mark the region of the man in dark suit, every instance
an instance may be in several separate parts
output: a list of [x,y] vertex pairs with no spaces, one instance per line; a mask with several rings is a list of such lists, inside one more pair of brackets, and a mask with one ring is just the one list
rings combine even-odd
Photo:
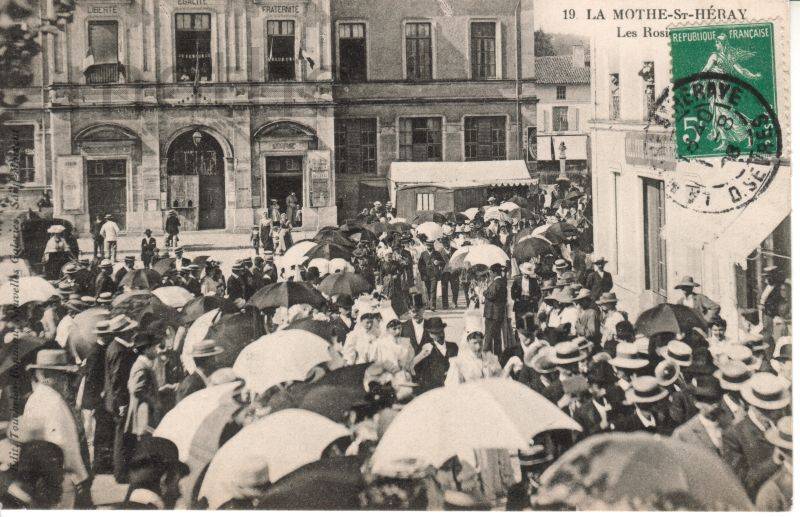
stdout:
[[130,320],[127,316],[121,315],[109,320],[109,331],[114,337],[106,349],[104,368],[105,377],[104,382],[105,409],[112,415],[114,427],[113,453],[114,477],[118,483],[127,483],[127,469],[134,439],[133,435],[125,436],[124,429],[130,397],[127,385],[132,367],[137,358],[132,342],[132,333],[138,326],[137,322]]
[[431,337],[431,342],[425,343],[414,359],[415,382],[417,383],[417,394],[442,386],[449,368],[449,358],[454,357],[458,352],[458,346],[454,343],[445,341],[445,330],[446,324],[438,317],[434,317],[425,321],[425,327]]
[[116,289],[116,285],[111,276],[112,268],[113,267],[112,262],[108,259],[103,259],[99,265],[99,272],[95,280],[94,287],[94,293],[96,297],[105,292],[114,293]]
[[778,465],[772,461],[774,447],[765,437],[764,433],[786,413],[791,401],[791,394],[785,382],[777,376],[767,373],[756,373],[742,388],[742,397],[749,405],[746,415],[723,433],[723,458],[742,482],[750,497],[754,500],[761,485],[778,470]]
[[418,261],[418,267],[421,278],[425,284],[429,303],[431,309],[436,310],[437,285],[440,279],[445,262],[442,254],[434,249],[434,242],[431,238],[426,241],[427,250],[423,251]]
[[235,300],[240,298],[245,299],[245,286],[243,276],[242,277],[244,268],[241,264],[234,264],[231,270],[231,275],[228,277],[226,289],[229,300]]
[[174,250],[175,256],[175,268],[179,271],[188,266],[193,262],[187,258],[183,257],[184,250],[183,246],[179,246]]
[[425,326],[424,313],[425,309],[423,300],[420,294],[416,293],[412,295],[412,310],[411,308],[412,317],[408,320],[404,321],[401,326],[401,336],[409,339],[416,354],[420,352],[422,346],[426,343],[431,342],[431,338]]
[[106,350],[113,339],[108,320],[101,320],[96,324],[95,331],[98,339],[95,346],[85,359],[83,371],[83,388],[80,399],[75,402],[80,410],[90,411],[94,422],[94,430],[93,437],[88,437],[88,447],[93,450],[93,461],[92,470],[95,475],[110,473],[113,469],[114,420],[112,414],[106,410],[104,399]]
[[710,451],[721,456],[722,450],[722,434],[723,428],[721,424],[722,410],[720,406],[722,395],[722,391],[719,381],[713,375],[697,376],[694,383],[689,388],[698,413],[673,431],[672,437],[681,441],[692,444]]
[[484,310],[483,314],[485,323],[484,351],[489,351],[499,356],[502,350],[502,328],[505,322],[507,315],[507,299],[508,295],[507,282],[503,274],[503,266],[494,263],[490,268],[494,278],[484,293]]
[[617,421],[620,413],[619,409],[624,400],[624,393],[616,384],[617,380],[612,366],[606,362],[592,362],[586,375],[589,388],[587,396],[585,396],[572,417],[583,427],[582,437],[615,430]]
[[169,440],[164,438],[147,436],[137,445],[135,453],[131,461],[130,472],[131,483],[124,501],[120,503],[113,505],[114,509],[143,510],[168,510],[173,509],[181,494],[179,483],[181,479],[188,475],[190,471],[188,466],[179,460],[179,453],[175,444]]
[[584,285],[591,293],[592,300],[597,301],[602,294],[606,292],[610,292],[613,288],[613,280],[611,274],[604,270],[605,266],[607,262],[605,258],[601,256],[597,256],[592,259],[592,270],[588,271],[582,280]]
[[512,309],[515,316],[515,324],[519,326],[522,315],[529,312],[535,312],[538,308],[539,301],[541,297],[541,291],[538,281],[535,276],[535,269],[532,263],[526,262],[520,265],[521,275],[514,278],[511,287],[511,297],[513,301],[513,305]]
[[207,387],[209,383],[208,379],[217,368],[217,362],[216,357],[222,353],[224,349],[216,344],[214,340],[206,339],[194,344],[188,354],[192,359],[195,365],[195,370],[181,381],[176,390],[176,403],[182,400],[193,393]]
[[113,279],[115,285],[119,286],[122,280],[126,274],[134,269],[135,260],[135,256],[126,256],[124,259],[124,263],[122,267],[114,274]]

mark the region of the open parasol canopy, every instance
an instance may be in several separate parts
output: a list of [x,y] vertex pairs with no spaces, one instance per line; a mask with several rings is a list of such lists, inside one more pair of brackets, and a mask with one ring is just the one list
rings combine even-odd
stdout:
[[345,424],[347,420],[347,413],[356,405],[365,402],[365,394],[363,388],[357,387],[336,386],[316,383],[305,389],[299,401],[298,408],[308,410],[326,417],[336,422]]
[[0,305],[23,305],[30,302],[45,302],[54,296],[58,296],[58,292],[52,284],[43,278],[38,276],[19,277],[16,281],[8,281],[0,287]]
[[284,254],[281,258],[281,264],[287,267],[293,265],[301,264],[307,260],[306,256],[306,252],[315,247],[318,243],[311,240],[304,240],[296,243],[284,253]]
[[547,241],[543,239],[535,237],[531,237],[522,240],[514,246],[513,255],[517,260],[519,262],[525,262],[533,258],[554,253],[553,246]]
[[519,195],[514,195],[506,202],[510,202],[513,203],[522,208],[526,208],[529,209],[529,200]]
[[657,333],[668,332],[676,334],[687,334],[694,328],[699,328],[706,332],[708,327],[706,323],[700,315],[693,309],[685,306],[676,304],[663,303],[644,311],[640,315],[636,320],[635,327],[636,332],[643,334],[648,337]]
[[433,222],[438,224],[442,224],[447,222],[447,217],[445,214],[431,210],[422,210],[424,211],[419,211],[411,218],[410,223],[413,225],[420,225],[427,222]]
[[234,313],[239,310],[232,301],[218,296],[204,296],[193,298],[182,307],[181,314],[181,322],[187,326],[203,315],[215,309],[219,309],[226,314]]
[[243,349],[255,340],[264,334],[263,321],[257,311],[251,309],[247,311],[218,316],[211,323],[206,333],[205,338],[213,340],[224,349],[223,353],[217,357],[217,366],[226,367],[232,366]]
[[505,266],[510,259],[503,249],[495,245],[489,244],[481,244],[473,246],[469,246],[463,262],[472,266],[482,264],[489,267],[495,264],[499,264]]
[[511,219],[515,221],[526,220],[530,220],[535,217],[533,213],[529,210],[525,208],[520,207],[509,211],[508,214]]
[[366,395],[365,384],[366,372],[373,363],[361,363],[363,364],[345,366],[326,373],[324,377],[316,383],[321,384],[346,387],[360,387]]
[[354,298],[361,294],[367,293],[371,291],[372,287],[367,279],[358,274],[349,272],[332,273],[322,280],[319,286],[321,292],[330,297],[337,295],[348,295]]
[[450,272],[463,269],[468,266],[465,263],[465,259],[472,246],[466,245],[455,250],[451,256],[445,269],[446,271]]
[[473,207],[461,212],[469,220],[473,220],[480,211],[480,207]]
[[153,294],[166,305],[175,309],[181,308],[194,298],[194,295],[185,288],[178,286],[164,286],[153,290]]
[[496,220],[500,222],[511,222],[511,219],[508,214],[502,211],[496,207],[492,207],[487,209],[483,216],[484,221]]
[[389,222],[387,226],[387,231],[395,231],[401,233],[411,230],[412,225],[407,222],[403,220],[399,220],[399,218],[396,218]]
[[355,270],[354,266],[348,261],[340,258],[331,259],[328,263],[329,265],[329,273],[345,272],[354,272]]
[[180,316],[176,309],[165,304],[152,292],[140,291],[132,291],[130,296],[117,303],[112,302],[111,317],[116,316],[120,314],[124,314],[136,321],[140,321],[145,314],[151,314],[168,325],[175,326],[180,325]]
[[456,455],[470,463],[474,462],[474,450],[496,448],[514,450],[527,448],[532,438],[543,431],[559,429],[581,430],[581,426],[543,396],[520,383],[509,379],[492,378],[457,385],[433,389],[417,397],[404,407],[391,423],[378,444],[372,457],[372,469],[375,473],[392,476],[409,464],[420,466],[430,465],[436,467]]
[[441,225],[437,223],[433,222],[426,222],[419,225],[416,229],[417,235],[424,235],[430,240],[440,239],[443,235],[443,230]]
[[329,260],[336,258],[340,258],[348,260],[352,257],[352,251],[351,247],[346,247],[330,242],[320,242],[312,248],[308,250],[304,255],[310,259],[321,258]]
[[148,290],[157,288],[161,283],[162,275],[152,269],[135,269],[127,272],[122,278],[119,287],[125,287],[134,290]]
[[261,310],[283,307],[290,307],[293,305],[306,303],[318,308],[324,307],[327,302],[320,292],[312,286],[304,282],[293,282],[281,282],[270,284],[256,291],[247,303]]
[[556,508],[562,510],[629,510],[746,511],[753,509],[750,501],[740,482],[721,458],[705,449],[678,440],[642,432],[632,433],[605,433],[589,437],[573,446],[542,474],[539,489],[534,501],[535,508]]
[[328,242],[347,248],[352,248],[356,244],[342,232],[337,228],[328,227],[327,229],[320,230],[313,239],[314,242],[321,243]]
[[564,222],[558,222],[542,226],[535,229],[532,234],[543,237],[554,244],[561,244],[568,241],[573,240],[578,237],[579,233],[578,229],[574,225]]
[[505,201],[498,206],[499,209],[503,211],[508,212],[512,211],[521,207],[520,205],[512,201]]
[[321,511],[342,510],[356,510],[360,508],[359,494],[367,487],[361,471],[362,458],[356,456],[339,456],[325,458],[303,466],[274,483],[259,500],[258,509],[281,510],[317,510]]
[[271,387],[284,382],[305,380],[313,367],[330,360],[329,342],[310,332],[302,330],[280,330],[257,339],[245,347],[234,362],[233,368],[238,377],[244,379],[248,390],[261,394]]
[[320,459],[326,447],[338,439],[349,435],[347,428],[320,415],[301,409],[285,409],[269,415],[245,427],[221,447],[211,462],[198,495],[208,498],[209,509],[216,509],[240,492],[240,487],[249,480],[262,479],[261,486],[268,481],[274,483],[296,469]]
[[75,315],[74,320],[74,324],[71,328],[67,340],[67,347],[75,351],[79,358],[85,359],[89,354],[97,345],[97,335],[95,332],[96,324],[100,321],[108,319],[110,313],[107,309],[100,307],[91,307]]

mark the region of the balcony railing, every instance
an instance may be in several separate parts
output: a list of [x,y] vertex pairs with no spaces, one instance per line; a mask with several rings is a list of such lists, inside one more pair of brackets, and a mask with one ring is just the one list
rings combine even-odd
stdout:
[[118,63],[95,64],[86,69],[85,74],[87,84],[106,84],[124,82],[124,77],[125,71],[124,66]]

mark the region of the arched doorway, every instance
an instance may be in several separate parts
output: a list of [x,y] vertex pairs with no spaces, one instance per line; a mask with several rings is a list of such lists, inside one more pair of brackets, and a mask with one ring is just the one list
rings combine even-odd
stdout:
[[170,146],[167,158],[167,171],[169,178],[169,206],[187,219],[191,226],[200,229],[221,229],[225,227],[225,160],[222,148],[216,139],[202,130],[190,130],[177,137]]

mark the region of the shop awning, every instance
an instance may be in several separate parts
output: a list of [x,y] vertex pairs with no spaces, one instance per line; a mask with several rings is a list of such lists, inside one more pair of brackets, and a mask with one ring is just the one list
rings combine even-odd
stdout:
[[506,160],[502,161],[437,162],[393,162],[390,167],[390,178],[394,188],[414,184],[427,184],[451,188],[477,186],[513,186],[534,183],[539,180],[531,178],[524,160]]
[[566,160],[587,160],[587,135],[546,135],[537,137],[537,161],[556,161],[560,158],[560,153],[559,149],[562,142],[566,145]]

